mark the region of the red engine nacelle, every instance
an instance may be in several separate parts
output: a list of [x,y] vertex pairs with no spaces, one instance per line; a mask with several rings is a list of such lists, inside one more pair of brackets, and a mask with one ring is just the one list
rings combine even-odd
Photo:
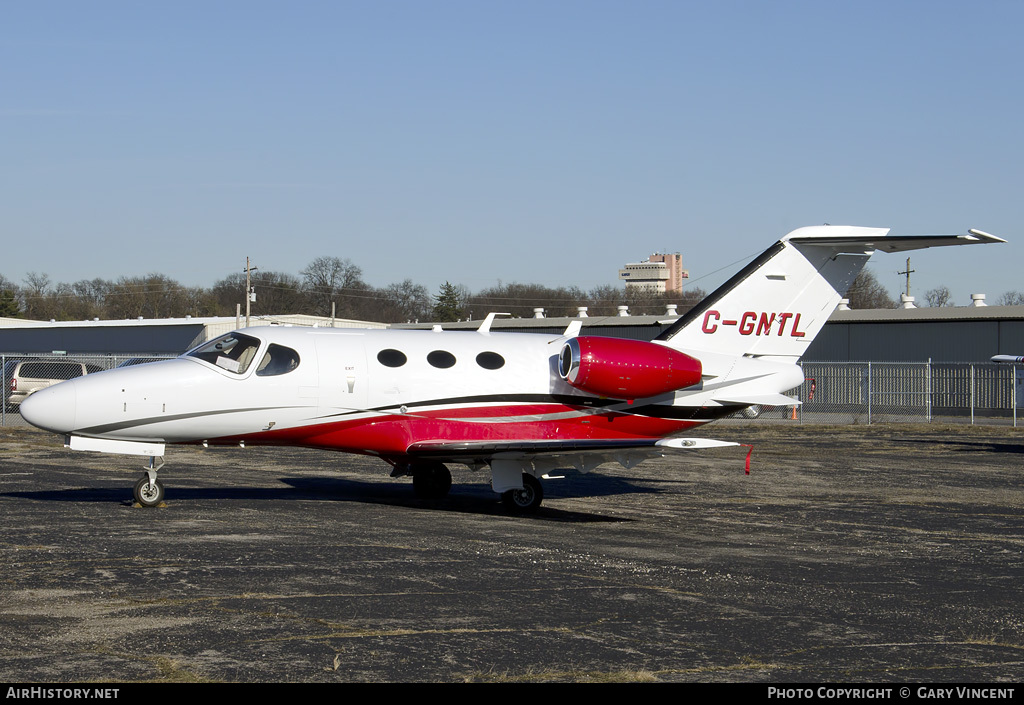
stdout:
[[630,400],[655,396],[691,386],[700,382],[702,373],[700,361],[681,352],[655,343],[634,340],[587,336],[571,338],[561,349],[558,368],[560,376],[573,387],[599,396]]

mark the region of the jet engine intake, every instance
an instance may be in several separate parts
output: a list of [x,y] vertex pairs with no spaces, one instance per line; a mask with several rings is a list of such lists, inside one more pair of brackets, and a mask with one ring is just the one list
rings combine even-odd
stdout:
[[702,366],[699,360],[666,346],[650,342],[594,336],[578,336],[567,341],[560,352],[558,368],[560,377],[573,387],[603,397],[629,400],[655,396],[691,386],[701,382]]

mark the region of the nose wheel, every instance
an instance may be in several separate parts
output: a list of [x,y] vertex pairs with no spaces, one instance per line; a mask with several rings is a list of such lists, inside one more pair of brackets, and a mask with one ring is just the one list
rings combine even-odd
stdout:
[[157,457],[152,457],[142,476],[134,487],[134,499],[142,507],[157,507],[164,501],[165,494],[163,485],[157,478],[157,471],[165,465],[160,458],[158,463]]
[[163,502],[165,493],[162,483],[158,480],[152,481],[148,476],[144,474],[134,487],[134,497],[136,502],[143,507],[154,507]]

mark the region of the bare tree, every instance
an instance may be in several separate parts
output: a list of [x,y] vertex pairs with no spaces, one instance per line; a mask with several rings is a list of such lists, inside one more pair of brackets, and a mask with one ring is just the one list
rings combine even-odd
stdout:
[[938,307],[953,306],[951,291],[943,285],[930,290],[925,293],[925,303],[927,307]]
[[205,290],[185,287],[175,280],[160,273],[152,273],[144,276],[122,277],[112,284],[106,298],[108,315],[112,318],[164,318],[203,313],[213,306]]
[[515,282],[506,284],[500,282],[495,286],[486,288],[468,298],[466,306],[471,307],[481,317],[490,312],[507,312],[518,317],[530,317],[537,308],[544,309],[548,316],[570,315],[575,312],[575,306],[586,303],[587,294],[577,287],[567,287],[552,288],[539,284],[524,284]]
[[9,280],[0,273],[0,289],[5,290],[17,291],[20,288],[13,281]]
[[27,318],[37,320],[47,320],[55,317],[54,303],[50,296],[51,292],[50,287],[51,282],[48,275],[35,272],[29,272],[24,279],[25,285],[22,289],[23,307]]
[[316,314],[326,316],[331,314],[331,302],[336,303],[336,315],[350,317],[358,308],[352,297],[365,297],[370,288],[361,278],[362,270],[348,259],[324,256],[314,259],[302,272],[304,290]]
[[433,308],[433,299],[426,287],[414,283],[410,278],[401,282],[392,284],[382,289],[375,290],[374,305],[375,315],[369,316],[374,320],[385,322],[404,322],[430,318],[430,314]]
[[95,315],[100,316],[105,314],[106,299],[111,289],[112,285],[109,281],[99,278],[89,280],[81,280],[70,285],[71,293],[81,301],[85,302],[92,309],[97,312]]
[[847,294],[852,309],[890,309],[896,307],[896,302],[879,282],[874,274],[867,269],[863,269],[851,286]]
[[1024,293],[1014,290],[1012,291],[1008,291],[1002,294],[997,301],[997,305],[1024,305]]
[[[308,300],[303,290],[303,282],[294,275],[272,271],[254,270],[251,275],[250,285],[256,290],[256,301],[253,305],[253,312],[259,314],[282,314],[302,311],[308,309]],[[234,315],[238,304],[244,305],[246,277],[244,271],[229,275],[215,284],[209,292],[220,315]]]
[[103,317],[104,313],[104,302],[102,297],[97,299],[91,296],[84,296],[77,290],[75,285],[62,282],[54,286],[50,296],[53,306],[51,316],[57,320],[85,320]]

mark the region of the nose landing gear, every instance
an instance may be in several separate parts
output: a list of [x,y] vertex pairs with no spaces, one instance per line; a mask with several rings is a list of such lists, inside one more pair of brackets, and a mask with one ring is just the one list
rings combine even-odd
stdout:
[[163,503],[165,493],[163,485],[157,478],[157,473],[164,465],[162,457],[153,456],[141,477],[134,487],[134,498],[137,504],[143,507],[156,507]]

